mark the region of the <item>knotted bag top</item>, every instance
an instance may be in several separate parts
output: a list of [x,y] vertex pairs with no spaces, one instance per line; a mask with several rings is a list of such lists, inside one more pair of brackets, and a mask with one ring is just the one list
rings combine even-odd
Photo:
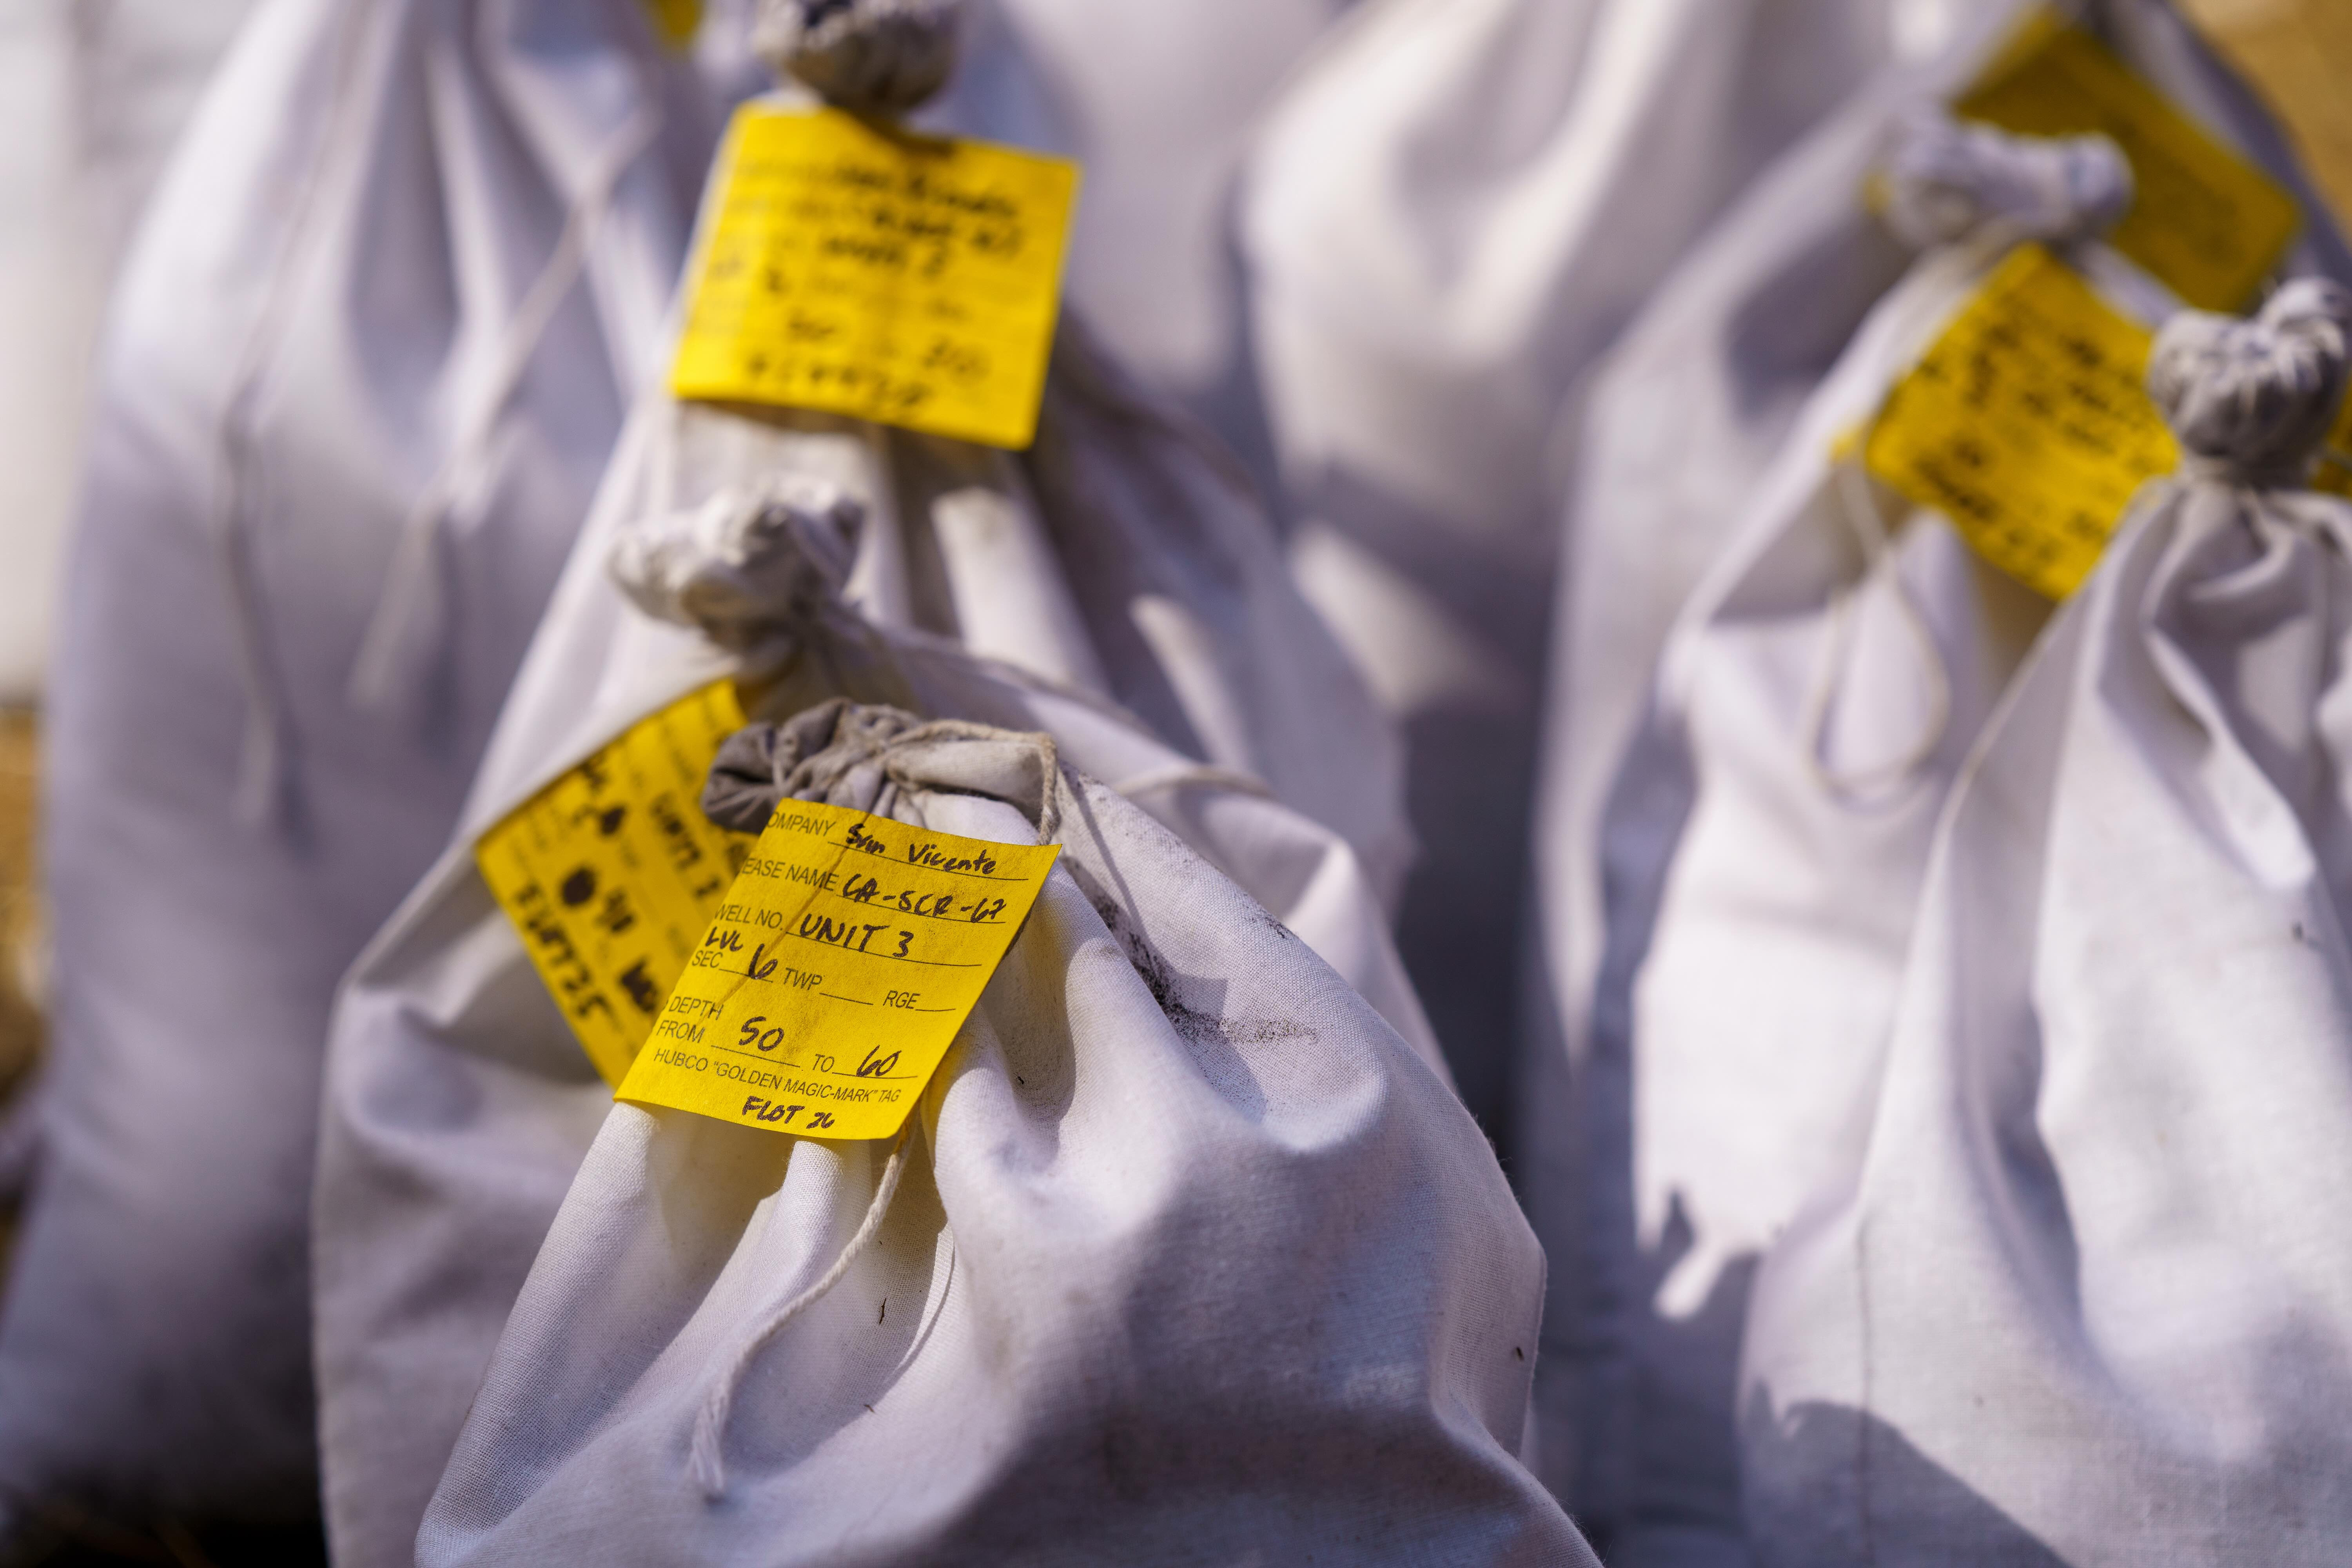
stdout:
[[886,816],[894,814],[902,790],[989,795],[1011,805],[1051,840],[1058,825],[1060,767],[1053,737],[953,720],[927,721],[898,708],[832,699],[780,723],[758,722],[734,733],[722,745],[709,773],[701,805],[711,821],[732,830],[756,834],[782,800],[815,801]]
[[761,0],[752,30],[752,47],[780,73],[798,79],[835,107],[858,114],[898,117],[919,108],[946,84],[958,63],[962,0]]
[[2310,461],[2332,426],[2346,389],[2348,330],[2352,330],[2352,294],[2329,279],[2302,278],[2284,283],[2251,320],[2186,310],[2169,320],[2158,335],[2145,384],[2183,449],[2183,470],[2193,476],[2260,488],[2300,488]]
[[655,618],[698,628],[723,649],[744,655],[768,647],[795,646],[817,625],[855,617],[842,597],[856,561],[857,540],[866,520],[866,507],[835,484],[801,474],[779,474],[723,489],[697,508],[646,519],[624,532],[614,547],[607,569],[632,602]]
[[1885,199],[1885,220],[1898,238],[1918,250],[1959,240],[1990,224],[2004,225],[2019,237],[2063,244],[2101,234],[2128,212],[2135,195],[2131,166],[2112,140],[2098,134],[2052,138],[2013,134],[1988,125],[1962,122],[1938,112],[1910,118],[1900,124],[1876,174]]

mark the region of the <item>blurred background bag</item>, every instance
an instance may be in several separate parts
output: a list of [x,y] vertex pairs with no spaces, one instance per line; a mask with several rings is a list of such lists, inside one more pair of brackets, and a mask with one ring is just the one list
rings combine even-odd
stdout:
[[2060,610],[1962,776],[1940,827],[1895,998],[1883,1080],[1846,1166],[1767,1259],[1752,1309],[1741,1415],[1748,1523],[1759,1563],[2214,1562],[2319,1563],[2337,1558],[2352,1517],[2343,1422],[2352,1356],[2352,1258],[2339,1217],[2352,1178],[2352,966],[2340,914],[2347,872],[2343,693],[2352,509],[2299,488],[2344,392],[2352,296],[2310,279],[2283,287],[2252,322],[2185,313],[2159,335],[2148,384],[2184,448],[2179,475],[2144,489],[2087,584]]
[[1399,938],[1474,1112],[1494,1138],[1505,1139],[1540,685],[1565,452],[1554,437],[1586,372],[1675,258],[1769,161],[1894,53],[1914,51],[1946,26],[1940,0],[1369,0],[1318,50],[1275,109],[1244,171],[1243,230],[1262,384],[1292,521],[1293,570],[1407,732],[1411,819],[1425,848],[1401,914]]
[[[1834,1152],[1851,1088],[1870,1055],[1942,787],[2042,615],[2035,599],[1981,564],[1942,521],[1905,522],[1905,507],[1832,457],[2009,245],[2099,231],[2136,205],[2113,146],[2012,137],[1945,113],[1980,114],[1978,83],[2014,79],[2020,48],[2059,48],[2034,7],[1988,8],[1939,59],[1888,69],[1790,152],[1694,249],[1596,372],[1568,515],[1537,843],[1541,952],[1522,1042],[1521,1191],[1558,1270],[1538,1395],[1542,1469],[1612,1551],[1670,1550],[1613,1540],[1614,1530],[1738,1531],[1730,1406],[1746,1269]],[[2294,193],[2310,222],[2285,265],[2352,274],[2335,233],[2267,119],[2168,9],[2135,1],[2090,8],[2084,21],[2178,109]],[[2108,250],[2074,253],[2137,314],[2161,316],[2166,292]],[[1666,628],[1710,568],[1717,574],[1690,608],[1651,712]],[[2160,169],[2147,201],[2181,201],[2179,174]],[[1895,523],[1901,592],[1875,552]],[[1958,247],[1920,262],[1881,303],[1909,250]],[[1834,731],[1835,758],[1807,756]]]
[[341,971],[445,842],[480,747],[608,452],[629,390],[649,372],[715,115],[709,88],[661,46],[635,0],[556,5],[531,0],[269,0],[242,33],[148,215],[113,308],[49,705],[45,866],[56,911],[55,1050],[42,1100],[46,1143],[0,1325],[0,1487],[19,1526],[66,1499],[123,1518],[310,1518],[317,1510],[308,1328],[307,1207],[327,1010]]
[[700,1560],[1151,1563],[1345,1552],[1356,1563],[1591,1563],[1559,1507],[1515,1461],[1543,1266],[1491,1153],[1447,1086],[1327,966],[1242,890],[1118,793],[1062,769],[1047,739],[833,703],[761,740],[773,774],[742,779],[737,826],[762,821],[775,801],[821,800],[966,837],[1064,846],[1039,902],[897,1142],[823,1142],[629,1102],[612,1107],[523,1289],[418,1540],[419,1563],[635,1562],[673,1552]]

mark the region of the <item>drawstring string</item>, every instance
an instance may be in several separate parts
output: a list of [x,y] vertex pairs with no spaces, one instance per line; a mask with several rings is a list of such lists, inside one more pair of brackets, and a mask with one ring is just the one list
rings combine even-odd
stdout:
[[696,1424],[689,1460],[691,1474],[709,1501],[721,1500],[727,1487],[722,1447],[735,1394],[755,1358],[776,1335],[838,1284],[876,1238],[903,1175],[907,1148],[918,1117],[911,1113],[894,1143],[863,1222],[824,1275],[778,1308],[754,1328],[709,1389]]
[[478,493],[491,463],[493,441],[553,318],[583,273],[595,233],[608,214],[620,180],[659,133],[664,119],[657,90],[650,89],[594,167],[543,267],[523,295],[502,335],[487,394],[462,426],[462,434],[402,524],[385,583],[352,674],[347,700],[362,710],[382,710],[394,698],[412,632],[433,601],[437,547],[446,521],[460,498]]
[[[1824,791],[1856,806],[1907,787],[1942,743],[1951,721],[1952,688],[1932,626],[1912,595],[1891,552],[1889,537],[1865,473],[1857,459],[1838,462],[1835,471],[1843,504],[1839,510],[1863,548],[1865,566],[1858,580],[1837,590],[1832,604],[1829,635],[1805,703],[1804,755],[1809,773]],[[1890,761],[1848,773],[1840,772],[1827,756],[1832,712],[1859,627],[1859,602],[1865,588],[1883,573],[1905,620],[1917,638],[1933,682],[1928,715],[1912,746]]]

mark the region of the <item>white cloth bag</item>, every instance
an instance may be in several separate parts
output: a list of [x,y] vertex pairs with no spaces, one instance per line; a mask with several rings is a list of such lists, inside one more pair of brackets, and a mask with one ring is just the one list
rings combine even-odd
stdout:
[[2352,1258],[2340,1211],[2352,1184],[2352,969],[2341,910],[2352,867],[2344,775],[2352,509],[2297,489],[2344,391],[2352,300],[2331,283],[2285,286],[2252,322],[2184,314],[2159,336],[2148,384],[2185,448],[2181,473],[2144,489],[2090,582],[2059,613],[1967,768],[1941,825],[1895,1000],[1883,1077],[1857,1160],[1771,1254],[1755,1292],[1742,1395],[1747,1501],[1759,1562],[1820,1568],[1868,1562],[2105,1564],[2340,1562],[2352,1521],[2352,1460],[2341,1415],[2352,1393]]
[[1400,942],[1447,1041],[1468,1100],[1494,1133],[1504,1131],[1546,618],[1549,609],[1559,465],[1551,437],[1580,376],[1679,255],[1749,179],[1888,56],[1892,14],[1940,8],[1881,0],[1368,0],[1315,52],[1274,109],[1245,170],[1242,228],[1263,394],[1291,510],[1293,569],[1390,710],[1408,723],[1412,821],[1428,847],[1400,923]]
[[[56,915],[57,993],[44,1158],[0,1318],[0,1490],[22,1503],[71,1495],[131,1514],[310,1516],[317,1508],[308,1348],[307,1209],[323,1041],[335,983],[446,841],[483,742],[619,427],[627,389],[650,370],[691,206],[714,116],[687,67],[664,53],[634,0],[270,0],[240,36],[157,196],[116,299],[49,709],[45,862]],[[352,692],[371,628],[380,649],[363,707]]]
[[1235,885],[1116,791],[1059,769],[1042,737],[940,723],[892,733],[887,711],[835,707],[794,722],[808,748],[763,799],[822,799],[1002,842],[1060,841],[1064,859],[898,1142],[819,1144],[630,1103],[612,1107],[523,1289],[418,1541],[419,1563],[687,1561],[1192,1563],[1343,1555],[1350,1563],[1591,1563],[1559,1507],[1514,1460],[1543,1264],[1488,1148],[1448,1088],[1341,979]]
[[[879,508],[841,479],[873,432],[803,415],[764,423],[656,401],[634,427],[525,668],[455,845],[352,973],[332,1030],[315,1229],[320,1372],[331,1531],[339,1563],[403,1563],[523,1278],[611,1100],[475,868],[471,840],[539,787],[634,721],[727,672],[755,668],[777,681],[765,708],[780,715],[841,695],[1051,735],[1070,765],[1114,781],[1285,922],[1441,1072],[1435,1045],[1392,952],[1378,899],[1344,839],[1265,796],[1262,785],[1181,755],[1109,704],[919,632],[884,630],[838,595],[898,546]],[[641,601],[701,626],[690,630],[635,609],[605,569],[618,547]],[[845,516],[865,521],[856,558],[827,521]],[[672,421],[699,434],[679,442],[652,439]]]
[[[1574,495],[1567,512],[1536,843],[1540,952],[1522,1037],[1517,1140],[1529,1213],[1559,1270],[1537,1390],[1542,1468],[1600,1534],[1646,1489],[1638,1471],[1712,1473],[1713,1517],[1729,1518],[1730,1388],[1743,1266],[1800,1198],[1839,1099],[1796,1063],[1844,1058],[1823,1018],[1773,1010],[1803,984],[1733,994],[1714,981],[1699,931],[1715,930],[1744,973],[1761,948],[1730,934],[1767,907],[1838,946],[1854,934],[1865,906],[1849,878],[1915,887],[1934,790],[1905,838],[1881,810],[1837,803],[1797,764],[1803,675],[1687,676],[1697,700],[1665,777],[1687,773],[1697,752],[1717,830],[1681,852],[1650,1009],[1629,1016],[1625,985],[1649,951],[1654,872],[1674,853],[1679,826],[1639,824],[1660,763],[1628,759],[1649,710],[1668,628],[1711,567],[1722,570],[1691,626],[1716,614],[1762,624],[1811,604],[1790,647],[1823,635],[1831,582],[1858,567],[1842,495],[1805,500],[1828,472],[1828,444],[1868,415],[1918,342],[1834,394],[1839,353],[1910,249],[1993,224],[2011,238],[2055,238],[2097,226],[2103,183],[2081,156],[1918,117],[1967,84],[2019,18],[2020,7],[1987,7],[1937,60],[1887,70],[1784,158],[1681,264],[1594,376]],[[2089,6],[2081,18],[2177,104],[2319,207],[2264,120],[2165,5],[2126,0]],[[1692,1247],[1664,1319],[1648,1303],[1665,1274],[1627,1253],[1637,1214],[1643,1250],[1655,1250],[1677,1190]],[[1832,544],[1801,595],[1744,530],[1811,527]],[[1643,1388],[1670,1405],[1708,1392],[1705,1445],[1675,1419],[1668,1440],[1633,1439]],[[1881,315],[1940,317],[1958,301],[1948,263],[1927,263]],[[1633,1373],[1618,1322],[1660,1331],[1649,1354],[1685,1367]],[[2335,232],[2318,217],[2291,267],[2342,266]],[[1892,756],[1929,721],[1901,711],[1898,688],[1875,754]],[[1865,984],[1820,998],[1841,1017],[1872,1017]],[[1878,629],[1895,642],[1878,662],[1910,668],[1919,645],[1900,623]],[[1727,1026],[1757,1048],[1755,1082],[1720,1043]],[[1893,947],[1898,952],[1909,893],[1885,900]],[[1979,595],[1969,572],[1950,579],[1952,616]],[[1769,678],[1780,695],[1752,709],[1732,695]],[[1759,895],[1757,867],[1792,857],[1782,880]],[[1850,712],[1839,717],[1850,755],[1872,753]],[[1743,610],[1723,596],[1740,573],[1759,574]],[[1654,868],[1607,880],[1612,853]],[[1864,208],[1873,183],[1891,204],[1884,219]],[[1758,523],[1759,496],[1769,492],[1781,521]],[[1609,1256],[1588,1269],[1569,1263],[1597,1244]],[[1596,995],[1612,941],[1614,993]],[[1988,607],[2014,596],[1987,577]],[[1832,826],[1852,820],[1870,849]]]

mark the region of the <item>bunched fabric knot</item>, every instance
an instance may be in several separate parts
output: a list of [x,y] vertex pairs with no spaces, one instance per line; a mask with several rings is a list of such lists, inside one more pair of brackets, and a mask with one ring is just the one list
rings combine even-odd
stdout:
[[2331,280],[2305,277],[2284,284],[2252,320],[2186,310],[2169,320],[2158,337],[2147,378],[2147,387],[2184,450],[2186,467],[2204,466],[2229,482],[2275,487],[2299,486],[2313,455],[2328,433],[2345,393],[2348,329],[2352,329],[2352,295]]
[[1877,172],[1885,198],[1885,218],[1891,230],[1908,246],[1922,249],[1959,240],[1990,223],[2006,224],[2018,237],[2063,243],[2101,234],[2127,212],[2135,196],[2131,168],[2120,150],[2105,136],[2095,134],[2053,138],[2016,135],[1985,125],[1963,123],[1937,112],[1905,121]]
[[776,69],[806,84],[831,104],[853,112],[896,117],[920,106],[947,82],[958,60],[962,0],[761,0],[752,32],[752,47]]
[[986,795],[1013,805],[1050,839],[1059,819],[1058,748],[1046,733],[1010,731],[956,720],[925,720],[898,708],[835,698],[782,722],[754,722],[728,738],[712,763],[702,798],[703,812],[717,825],[734,831],[757,834],[784,800],[815,801],[881,816],[893,815],[901,789]]
[[803,476],[785,476],[720,492],[698,508],[649,520],[624,533],[614,548],[608,567],[615,582],[641,609],[659,619],[697,627],[729,652],[746,653],[832,616],[848,614],[840,600],[856,559],[856,541],[866,516],[864,505],[830,483]]

